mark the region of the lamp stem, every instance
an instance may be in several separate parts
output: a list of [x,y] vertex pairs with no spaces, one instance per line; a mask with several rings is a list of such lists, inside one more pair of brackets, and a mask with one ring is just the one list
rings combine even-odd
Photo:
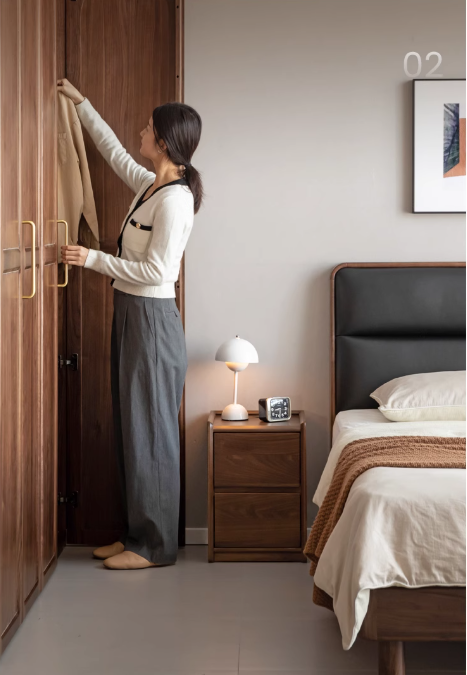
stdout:
[[238,377],[238,373],[236,370],[234,373],[234,404],[237,404],[237,395]]

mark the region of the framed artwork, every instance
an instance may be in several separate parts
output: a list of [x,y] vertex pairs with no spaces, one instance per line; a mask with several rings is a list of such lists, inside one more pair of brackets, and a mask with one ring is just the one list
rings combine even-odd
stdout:
[[446,79],[413,79],[413,213],[466,213],[466,88],[465,79]]

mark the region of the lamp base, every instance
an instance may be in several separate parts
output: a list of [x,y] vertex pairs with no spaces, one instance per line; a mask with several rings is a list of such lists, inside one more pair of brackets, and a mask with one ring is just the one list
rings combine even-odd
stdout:
[[222,412],[221,419],[233,421],[238,420],[248,420],[248,411],[243,405],[233,403],[228,405],[224,408]]

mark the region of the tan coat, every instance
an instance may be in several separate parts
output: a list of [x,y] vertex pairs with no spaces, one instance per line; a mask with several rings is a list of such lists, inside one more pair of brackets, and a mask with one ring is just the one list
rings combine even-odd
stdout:
[[[58,117],[57,121],[58,141],[58,218],[68,221],[69,231],[69,243],[75,244],[79,241],[88,248],[99,249],[99,233],[96,209],[81,124],[73,102],[63,94],[58,92]],[[61,253],[60,246],[65,243],[65,226],[60,223],[58,241],[59,245],[58,260],[61,261]],[[80,218],[84,216],[85,221]]]

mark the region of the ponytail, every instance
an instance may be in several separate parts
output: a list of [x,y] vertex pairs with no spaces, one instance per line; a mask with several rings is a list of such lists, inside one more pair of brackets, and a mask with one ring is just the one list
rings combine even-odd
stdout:
[[184,176],[193,195],[194,201],[194,213],[196,214],[199,210],[202,204],[204,193],[201,176],[197,169],[190,164],[185,167]]
[[191,106],[177,102],[170,102],[155,108],[152,115],[154,132],[156,140],[163,139],[167,147],[167,156],[180,169],[180,175],[185,178],[194,198],[194,214],[198,212],[202,204],[204,193],[200,172],[191,165],[191,158],[199,143],[202,129],[202,123],[200,115]]

